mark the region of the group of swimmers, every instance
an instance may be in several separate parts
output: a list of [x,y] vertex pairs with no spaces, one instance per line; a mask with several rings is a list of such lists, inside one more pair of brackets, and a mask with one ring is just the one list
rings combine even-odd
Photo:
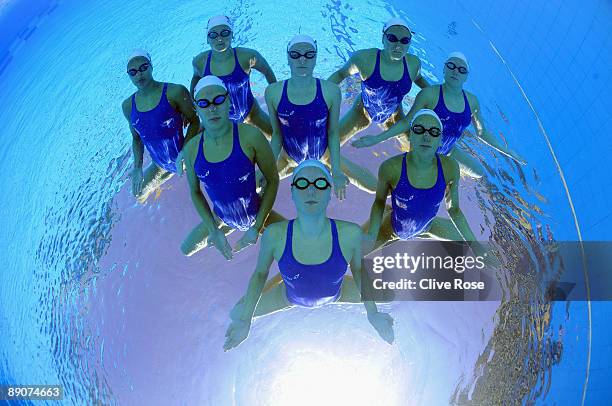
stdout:
[[[145,50],[135,50],[128,59],[127,73],[138,90],[122,104],[133,138],[134,167],[132,174],[132,191],[140,202],[174,174],[186,172],[193,203],[202,220],[180,245],[184,255],[190,255],[207,246],[214,246],[226,259],[262,238],[257,264],[245,296],[233,307],[224,349],[234,348],[247,337],[253,318],[294,306],[313,307],[329,303],[360,302],[362,248],[369,250],[394,240],[428,236],[442,240],[476,240],[459,206],[458,189],[461,172],[477,177],[483,175],[479,163],[455,145],[470,122],[474,124],[478,137],[499,151],[522,163],[523,158],[503,145],[484,128],[477,97],[462,89],[470,69],[465,55],[453,51],[444,63],[444,83],[431,86],[422,76],[419,58],[407,53],[413,33],[404,19],[392,18],[382,27],[382,49],[366,49],[355,52],[347,62],[326,80],[313,77],[319,47],[313,38],[302,34],[294,36],[287,46],[287,58],[292,77],[279,83],[266,59],[254,49],[232,47],[233,27],[227,16],[213,16],[207,23],[207,41],[211,49],[195,56],[190,89],[178,84],[159,82],[153,78],[152,58]],[[399,135],[409,143],[409,151],[387,159],[379,167],[378,176],[341,155],[340,146],[373,122],[383,125],[385,132],[353,141],[354,147],[367,147]],[[329,219],[326,214],[332,188],[339,199],[344,199],[348,182],[375,195],[368,222],[362,226],[346,221]],[[291,195],[298,215],[289,221],[273,210],[280,179],[291,175]],[[359,72],[363,89],[348,112],[340,119],[341,92],[338,83]],[[366,301],[367,318],[383,339],[393,342],[393,318],[379,311],[375,303]],[[264,112],[251,92],[249,77],[252,68],[262,73],[269,84],[264,93],[269,115]],[[402,112],[402,101],[415,82],[421,89],[407,115]],[[237,229],[245,232],[232,249],[225,236]],[[450,220],[435,216],[445,196]],[[266,284],[272,260],[277,260],[280,273]],[[150,166],[143,171],[143,155],[145,146],[153,160]],[[345,276],[349,263],[353,278]],[[391,193],[391,207],[385,203]]]

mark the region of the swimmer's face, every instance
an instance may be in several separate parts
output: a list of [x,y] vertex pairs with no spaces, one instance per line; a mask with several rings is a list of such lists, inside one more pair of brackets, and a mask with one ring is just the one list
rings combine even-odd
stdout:
[[[127,68],[128,76],[132,82],[138,89],[142,89],[148,85],[153,81],[152,72],[153,67],[152,67],[151,63],[147,58],[139,56],[131,59],[128,63]],[[133,77],[131,74],[135,73]]]
[[[229,115],[230,105],[229,94],[226,95],[227,91],[223,87],[216,85],[203,87],[195,96],[196,106],[197,112],[203,124],[204,128],[218,129],[223,127],[229,120]],[[206,108],[200,107],[199,103],[204,104],[208,104]],[[208,103],[202,103],[200,102],[207,99]]]
[[[392,60],[401,60],[406,54],[409,48],[412,37],[412,33],[404,26],[390,26],[383,34],[382,41],[384,50],[386,51]],[[403,45],[402,41],[409,42]]]
[[288,62],[292,76],[312,76],[314,68],[316,64],[316,49],[311,43],[299,43],[292,45],[287,54]]
[[425,156],[429,155],[433,156],[437,150],[440,144],[442,136],[441,134],[437,137],[432,136],[429,131],[425,131],[421,134],[417,134],[414,130],[415,127],[420,130],[419,126],[423,127],[423,129],[428,130],[435,128],[441,130],[439,122],[433,117],[429,115],[418,116],[413,123],[410,130],[409,140],[410,140],[411,149],[414,153]]
[[[444,73],[445,82],[451,83],[457,86],[462,86],[467,79],[469,72],[468,68],[466,64],[463,60],[459,58],[454,57],[449,59],[445,62],[443,71]],[[462,73],[459,71],[467,71],[466,73]]]
[[226,25],[221,25],[213,27],[208,33],[207,36],[207,42],[210,46],[213,51],[222,52],[226,50],[231,47],[232,37],[233,39],[233,33],[230,27]]
[[[312,184],[319,178],[325,178],[325,174],[321,169],[314,167],[306,167],[293,177],[292,183],[301,178],[303,178],[312,183],[302,190],[295,186],[292,186],[291,191],[293,201],[298,212],[310,214],[325,213],[331,196],[331,185],[328,181],[329,186],[322,190],[316,187]],[[320,184],[325,182],[319,181]]]

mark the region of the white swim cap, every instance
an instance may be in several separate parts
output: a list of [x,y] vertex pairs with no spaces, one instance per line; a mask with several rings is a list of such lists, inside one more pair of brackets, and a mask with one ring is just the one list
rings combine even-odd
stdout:
[[413,124],[417,118],[424,115],[428,115],[431,116],[436,119],[440,126],[440,129],[443,130],[443,126],[441,121],[439,117],[436,112],[430,109],[421,109],[414,115],[411,121],[410,126],[412,127]]
[[221,79],[216,76],[210,75],[201,78],[196,85],[194,91],[194,97],[201,90],[205,87],[214,85],[219,86],[226,90],[227,92],[227,88],[226,86]]
[[146,58],[150,63],[151,61],[151,57],[149,53],[143,49],[139,48],[135,48],[132,52],[128,58],[128,64],[133,59],[137,57],[142,57]]
[[308,43],[312,45],[315,49],[316,51],[317,47],[317,42],[311,37],[307,35],[303,34],[298,34],[293,37],[290,41],[287,46],[287,50],[288,50],[294,45],[300,43]]
[[398,17],[393,17],[386,22],[383,28],[383,32],[386,32],[390,27],[395,26],[402,26],[409,30],[411,32],[412,32],[409,27],[407,23],[402,19]]
[[447,61],[452,58],[456,58],[461,60],[465,63],[468,70],[469,70],[469,64],[467,60],[467,59],[463,53],[458,51],[454,51],[449,54],[446,61]]
[[224,25],[228,26],[233,32],[233,27],[228,17],[223,15],[219,15],[217,16],[212,17],[208,20],[207,27],[207,33],[211,31],[211,29],[217,26]]
[[303,161],[294,169],[293,174],[292,181],[295,180],[299,172],[303,169],[309,167],[314,167],[318,168],[323,172],[325,177],[328,181],[328,182],[332,183],[332,179],[331,174],[328,168],[322,163],[318,160],[314,159],[308,159]]

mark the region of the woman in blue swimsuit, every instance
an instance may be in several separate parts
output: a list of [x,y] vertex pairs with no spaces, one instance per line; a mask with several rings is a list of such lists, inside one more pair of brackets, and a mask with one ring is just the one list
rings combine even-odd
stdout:
[[[245,232],[233,251],[235,252],[257,241],[259,233],[267,223],[284,219],[271,210],[277,193],[279,180],[277,170],[269,144],[259,130],[254,127],[229,120],[229,111],[230,107],[228,90],[220,79],[214,76],[206,76],[199,81],[195,89],[195,95],[197,110],[205,129],[200,135],[193,138],[184,148],[184,153],[192,201],[203,222],[193,229],[180,248],[185,255],[191,255],[207,245],[213,245],[228,261],[232,256],[232,250],[224,236],[236,228]],[[255,164],[265,176],[266,182],[262,197],[256,193],[255,176]],[[200,182],[204,186],[212,207],[207,202],[200,188]]]
[[463,86],[467,79],[469,71],[469,65],[465,56],[459,52],[452,52],[446,60],[444,70],[444,82],[440,85],[431,86],[420,91],[416,97],[413,105],[405,118],[386,131],[376,135],[365,136],[352,142],[352,145],[359,148],[373,145],[404,133],[410,129],[410,121],[415,113],[422,109],[431,109],[436,112],[442,122],[444,129],[438,153],[451,156],[457,160],[461,167],[461,171],[475,177],[482,177],[484,168],[473,157],[455,146],[466,128],[473,123],[479,138],[495,149],[522,164],[526,163],[519,154],[502,144],[498,138],[486,130],[482,119],[480,106],[477,98],[471,93],[464,90]]
[[[372,206],[369,223],[364,226],[368,231],[368,237],[378,247],[396,239],[408,240],[417,237],[430,237],[443,240],[468,241],[475,241],[475,237],[459,205],[459,167],[454,159],[437,152],[443,133],[443,126],[437,114],[433,110],[423,109],[414,115],[409,135],[411,146],[411,151],[393,157],[383,162],[379,168],[378,183],[375,200]],[[450,220],[436,216],[441,203],[445,196]],[[386,199],[391,194],[392,210],[386,210]],[[476,250],[484,252],[483,248],[477,245]]]
[[[224,349],[228,350],[240,344],[248,335],[253,318],[297,306],[312,308],[335,302],[356,303],[361,302],[360,295],[361,246],[362,234],[358,225],[345,221],[329,219],[325,214],[331,195],[331,175],[325,166],[316,160],[305,160],[294,170],[292,181],[292,196],[297,212],[297,219],[279,222],[266,227],[263,237],[256,269],[251,278],[245,298],[232,311],[232,322],[227,331]],[[393,339],[393,319],[387,314],[378,312],[375,302],[364,302],[368,319],[382,338],[391,343]],[[283,282],[262,294],[273,260],[278,263]],[[344,277],[349,263],[354,279]]]
[[208,21],[207,30],[207,42],[212,49],[201,53],[193,59],[194,72],[191,82],[191,93],[194,94],[195,86],[202,77],[212,75],[219,77],[224,83],[228,89],[231,103],[229,115],[230,119],[239,123],[245,122],[253,125],[260,129],[269,140],[272,132],[268,115],[262,110],[252,94],[249,75],[252,69],[258,70],[264,75],[268,83],[276,83],[276,78],[266,59],[256,51],[248,48],[232,48],[233,28],[229,18],[225,16],[215,16]]
[[380,124],[386,129],[403,117],[402,100],[409,93],[413,82],[422,88],[427,87],[429,83],[420,75],[421,63],[418,57],[407,53],[412,36],[411,32],[406,22],[398,18],[392,18],[384,25],[382,38],[383,50],[375,49],[366,49],[355,52],[339,70],[330,76],[328,80],[337,84],[341,83],[347,77],[358,73],[362,81],[362,93],[356,98],[352,107],[343,117],[340,122],[340,141],[342,145],[358,132],[366,128],[373,122]]

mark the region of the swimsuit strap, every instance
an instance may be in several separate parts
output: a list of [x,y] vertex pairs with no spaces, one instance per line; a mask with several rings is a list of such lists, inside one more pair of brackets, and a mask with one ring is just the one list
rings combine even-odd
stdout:
[[337,227],[335,220],[331,219],[329,219],[331,223],[332,239],[332,253],[330,257],[330,259],[339,254],[343,257],[340,246],[338,234]]
[[402,77],[403,78],[407,71],[409,77],[410,77],[410,73],[408,68],[406,60],[406,56],[402,57],[404,70]]
[[374,76],[375,73],[378,73],[382,80],[382,75],[380,71],[380,56],[381,50],[379,49],[377,49],[377,55],[374,70],[371,76],[370,77]]
[[317,92],[315,98],[315,100],[319,97],[323,98],[324,101],[324,99],[323,94],[321,82],[319,78],[316,79]]
[[204,74],[203,76],[207,76],[212,74],[210,68],[210,66],[212,54],[215,51],[211,50],[208,55],[207,60],[205,65]]
[[439,102],[441,101],[443,106],[446,108],[446,106],[444,100],[442,85],[440,85],[439,96]]
[[438,174],[437,178],[435,187],[440,181],[445,185],[446,184],[440,157],[438,153],[436,153],[437,163]]
[[[288,84],[288,80],[285,80],[283,84],[283,88],[281,97],[281,101],[284,98],[288,101],[290,102],[288,96],[287,90]],[[280,105],[280,102],[279,103]]]
[[136,92],[132,95],[131,99],[132,103],[132,114],[137,113],[138,111],[136,105],[135,97],[136,93]]
[[402,159],[402,166],[400,178],[397,185],[399,185],[402,180],[403,177],[408,184],[409,184],[407,172],[407,165],[406,160],[407,162],[407,152],[405,152]]
[[294,256],[293,258],[292,245],[293,225],[294,219],[292,219],[288,221],[286,236],[286,241],[282,257],[281,258],[285,256],[285,254],[290,255],[290,258],[296,262]]

